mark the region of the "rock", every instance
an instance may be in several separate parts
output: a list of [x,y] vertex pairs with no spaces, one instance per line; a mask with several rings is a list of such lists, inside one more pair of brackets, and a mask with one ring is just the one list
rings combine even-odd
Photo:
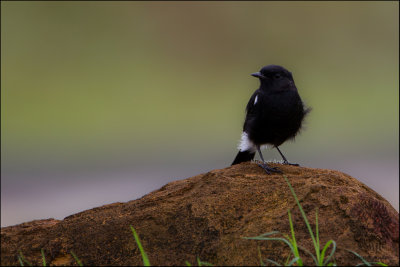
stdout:
[[[27,260],[35,264],[42,265],[40,252],[43,247],[48,265],[77,265],[69,251],[74,252],[84,265],[142,265],[142,259],[130,229],[130,224],[135,228],[153,265],[184,265],[186,260],[196,265],[196,258],[218,265],[260,265],[258,246],[264,259],[268,258],[283,263],[289,254],[289,247],[278,241],[260,241],[243,239],[242,237],[252,237],[275,230],[290,235],[288,208],[292,213],[297,242],[314,253],[312,242],[298,208],[286,182],[281,174],[266,175],[262,169],[253,163],[243,163],[225,169],[215,170],[183,180],[171,182],[139,199],[124,203],[116,203],[96,208],[69,216],[61,221],[52,219],[29,222],[1,229],[1,265],[19,265],[17,257],[19,249]],[[337,171],[278,165],[288,177],[315,231],[315,214],[317,207],[321,247],[331,238],[337,242],[335,257],[337,265],[355,265],[362,261],[345,249],[353,250],[371,262],[382,262],[389,265],[399,265],[399,215],[390,204],[375,192],[352,177]],[[306,264],[313,264],[310,257],[302,254]]]

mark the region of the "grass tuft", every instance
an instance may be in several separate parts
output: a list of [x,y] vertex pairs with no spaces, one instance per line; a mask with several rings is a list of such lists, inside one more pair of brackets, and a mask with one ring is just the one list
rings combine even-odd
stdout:
[[[270,259],[265,260],[277,266],[291,266],[295,263],[299,266],[303,266],[303,262],[299,254],[299,249],[303,250],[307,254],[312,258],[316,266],[336,266],[336,263],[333,257],[336,250],[336,242],[333,240],[329,240],[324,246],[321,251],[320,244],[318,222],[318,209],[316,209],[316,216],[315,220],[316,224],[315,229],[315,236],[307,217],[299,201],[295,192],[286,175],[282,175],[287,183],[300,211],[301,214],[306,225],[314,246],[315,255],[303,247],[298,245],[296,241],[295,234],[290,209],[288,211],[289,222],[291,234],[291,237],[276,231],[269,232],[255,237],[244,237],[244,239],[275,241],[280,241],[286,244],[290,248],[292,255],[289,255],[285,263],[281,264]],[[370,266],[375,265],[388,266],[381,262],[374,262],[370,263],[358,254],[356,252],[348,250],[362,260],[362,263],[357,266],[365,265]],[[260,249],[259,250],[260,263],[265,266],[264,262],[262,260]],[[280,234],[285,238],[277,237],[271,237],[276,234]],[[326,254],[329,248],[332,248],[329,254],[326,258]],[[293,258],[289,261],[292,256]]]

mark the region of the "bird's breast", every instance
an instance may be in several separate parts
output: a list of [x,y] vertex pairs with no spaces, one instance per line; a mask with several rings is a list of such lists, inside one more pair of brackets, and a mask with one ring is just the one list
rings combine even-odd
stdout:
[[299,96],[288,93],[288,94],[265,95],[259,98],[258,102],[260,105],[258,110],[249,121],[246,131],[248,132],[250,141],[251,140],[256,144],[270,144],[279,145],[296,135],[300,128],[304,115],[303,105]]

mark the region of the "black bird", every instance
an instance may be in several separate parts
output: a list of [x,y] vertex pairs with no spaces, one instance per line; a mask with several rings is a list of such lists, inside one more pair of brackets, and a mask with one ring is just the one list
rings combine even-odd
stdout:
[[269,65],[264,67],[258,72],[251,74],[253,76],[259,78],[261,84],[259,88],[254,92],[249,101],[246,108],[246,114],[241,141],[239,145],[239,152],[233,162],[232,165],[247,161],[251,161],[254,157],[257,150],[263,163],[259,165],[269,174],[272,172],[281,172],[278,168],[274,168],[267,165],[263,158],[260,148],[261,145],[271,145],[276,148],[282,157],[284,164],[299,166],[297,164],[289,163],[278,147],[283,143],[289,139],[293,139],[300,130],[304,118],[311,108],[306,108],[299,95],[292,76],[292,73],[280,66],[276,65]]

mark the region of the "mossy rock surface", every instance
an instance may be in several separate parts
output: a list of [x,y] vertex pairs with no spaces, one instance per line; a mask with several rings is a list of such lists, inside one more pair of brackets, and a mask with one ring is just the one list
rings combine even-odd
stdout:
[[[55,265],[77,265],[69,251],[74,252],[85,265],[142,265],[142,259],[129,227],[131,225],[136,229],[152,265],[184,265],[186,260],[194,264],[197,258],[218,265],[259,265],[258,245],[264,259],[268,258],[283,263],[289,254],[289,248],[281,242],[246,240],[241,237],[251,237],[272,231],[290,234],[287,209],[291,210],[298,243],[314,253],[312,242],[298,208],[286,182],[281,174],[267,175],[257,164],[248,162],[198,175],[187,179],[172,182],[136,200],[102,206],[69,216],[60,221],[52,219],[33,221],[1,229],[1,265],[19,265],[17,256],[20,249],[26,259],[35,264],[42,265],[40,250],[44,248],[47,264]],[[383,262],[389,265],[399,265],[399,213],[382,197],[362,183],[346,174],[337,171],[270,164],[281,169],[290,181],[314,229],[315,225],[315,212],[318,207],[321,247],[331,238],[337,242],[335,257],[337,265],[356,265],[362,261],[345,249],[353,250],[371,262]],[[308,256],[303,255],[306,264],[314,264]]]

